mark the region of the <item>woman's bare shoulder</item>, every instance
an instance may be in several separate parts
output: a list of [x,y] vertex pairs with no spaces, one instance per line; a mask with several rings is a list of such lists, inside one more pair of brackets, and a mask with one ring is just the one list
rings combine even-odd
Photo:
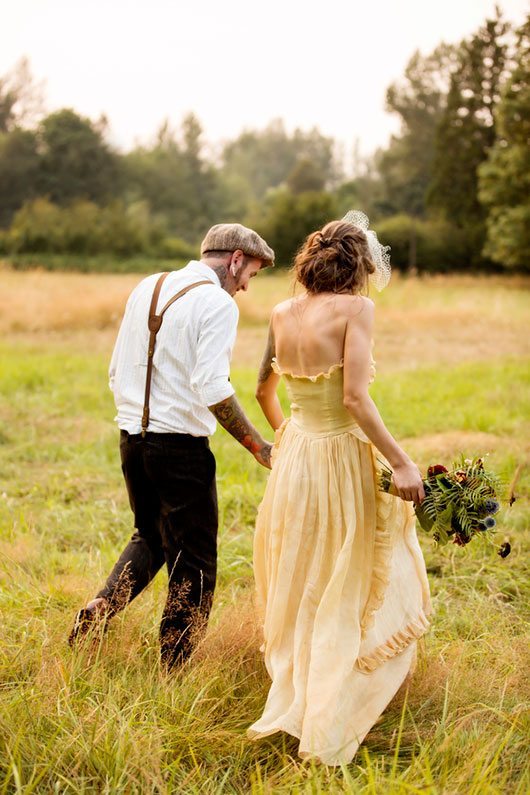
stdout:
[[341,311],[346,315],[348,320],[358,317],[367,317],[369,318],[373,317],[375,306],[373,300],[366,296],[360,295],[339,295]]
[[283,301],[275,305],[272,310],[271,315],[272,317],[277,316],[283,315],[290,311],[293,304],[296,300],[295,298],[291,298]]

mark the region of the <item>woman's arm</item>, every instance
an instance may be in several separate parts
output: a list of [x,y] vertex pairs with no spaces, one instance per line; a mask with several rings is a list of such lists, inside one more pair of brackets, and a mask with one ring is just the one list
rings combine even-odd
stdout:
[[273,429],[277,430],[283,422],[284,418],[280,403],[277,394],[277,388],[280,378],[272,369],[272,361],[275,355],[275,348],[272,318],[271,319],[267,344],[258,376],[258,381],[255,395],[266,418]]
[[364,299],[363,310],[348,321],[345,338],[344,355],[344,405],[354,417],[368,438],[388,460],[394,472],[393,479],[399,496],[406,500],[421,502],[424,497],[424,491],[419,469],[402,449],[387,429],[368,391],[374,311],[374,304],[368,299]]

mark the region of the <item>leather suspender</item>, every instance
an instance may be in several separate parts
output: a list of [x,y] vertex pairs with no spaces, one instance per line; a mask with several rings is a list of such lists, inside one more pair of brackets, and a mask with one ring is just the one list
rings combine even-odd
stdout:
[[162,309],[159,314],[155,314],[161,289],[164,281],[168,275],[168,271],[161,274],[154,289],[149,310],[148,327],[150,334],[149,341],[144,403],[141,426],[142,428],[142,436],[145,436],[149,423],[149,405],[154,353],[156,342],[156,336],[162,324],[163,317],[166,311],[173,303],[192,289],[201,285],[210,284],[214,284],[209,280],[203,280],[189,285],[182,289],[168,301]]

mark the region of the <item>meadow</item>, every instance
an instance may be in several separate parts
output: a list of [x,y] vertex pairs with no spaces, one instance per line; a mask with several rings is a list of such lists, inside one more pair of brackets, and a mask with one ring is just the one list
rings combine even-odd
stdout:
[[[516,277],[394,277],[389,289],[377,296],[375,350],[378,374],[371,391],[390,430],[424,470],[431,463],[446,463],[459,454],[488,454],[488,465],[503,478],[505,495],[518,466],[522,467],[514,505],[503,504],[497,542],[511,541],[512,555],[502,560],[493,545],[476,541],[464,550],[453,545],[437,550],[428,536],[420,536],[428,568],[435,612],[431,632],[420,642],[418,668],[408,689],[399,693],[366,739],[351,766],[328,768],[297,759],[295,740],[282,734],[251,744],[244,732],[262,708],[268,687],[253,604],[251,551],[254,519],[268,473],[220,429],[211,440],[217,459],[220,502],[219,579],[209,631],[188,665],[168,678],[158,668],[158,624],[165,592],[165,573],[118,618],[97,646],[70,651],[66,641],[76,610],[97,590],[133,529],[120,469],[113,406],[105,372],[125,299],[140,276],[1,270],[0,277],[0,793],[324,793],[523,794],[530,791],[528,649],[530,482],[530,356],[527,321],[530,280]],[[252,393],[271,306],[293,292],[287,275],[280,273],[260,276],[240,299],[241,318],[232,378],[239,397],[255,423],[270,437]]]

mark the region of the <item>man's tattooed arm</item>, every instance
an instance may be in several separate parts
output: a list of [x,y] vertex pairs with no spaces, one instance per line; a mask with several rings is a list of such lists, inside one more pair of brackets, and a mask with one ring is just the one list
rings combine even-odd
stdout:
[[222,426],[255,457],[257,461],[266,467],[270,468],[270,461],[272,445],[263,439],[257,430],[251,423],[246,416],[236,397],[234,395],[208,408]]

